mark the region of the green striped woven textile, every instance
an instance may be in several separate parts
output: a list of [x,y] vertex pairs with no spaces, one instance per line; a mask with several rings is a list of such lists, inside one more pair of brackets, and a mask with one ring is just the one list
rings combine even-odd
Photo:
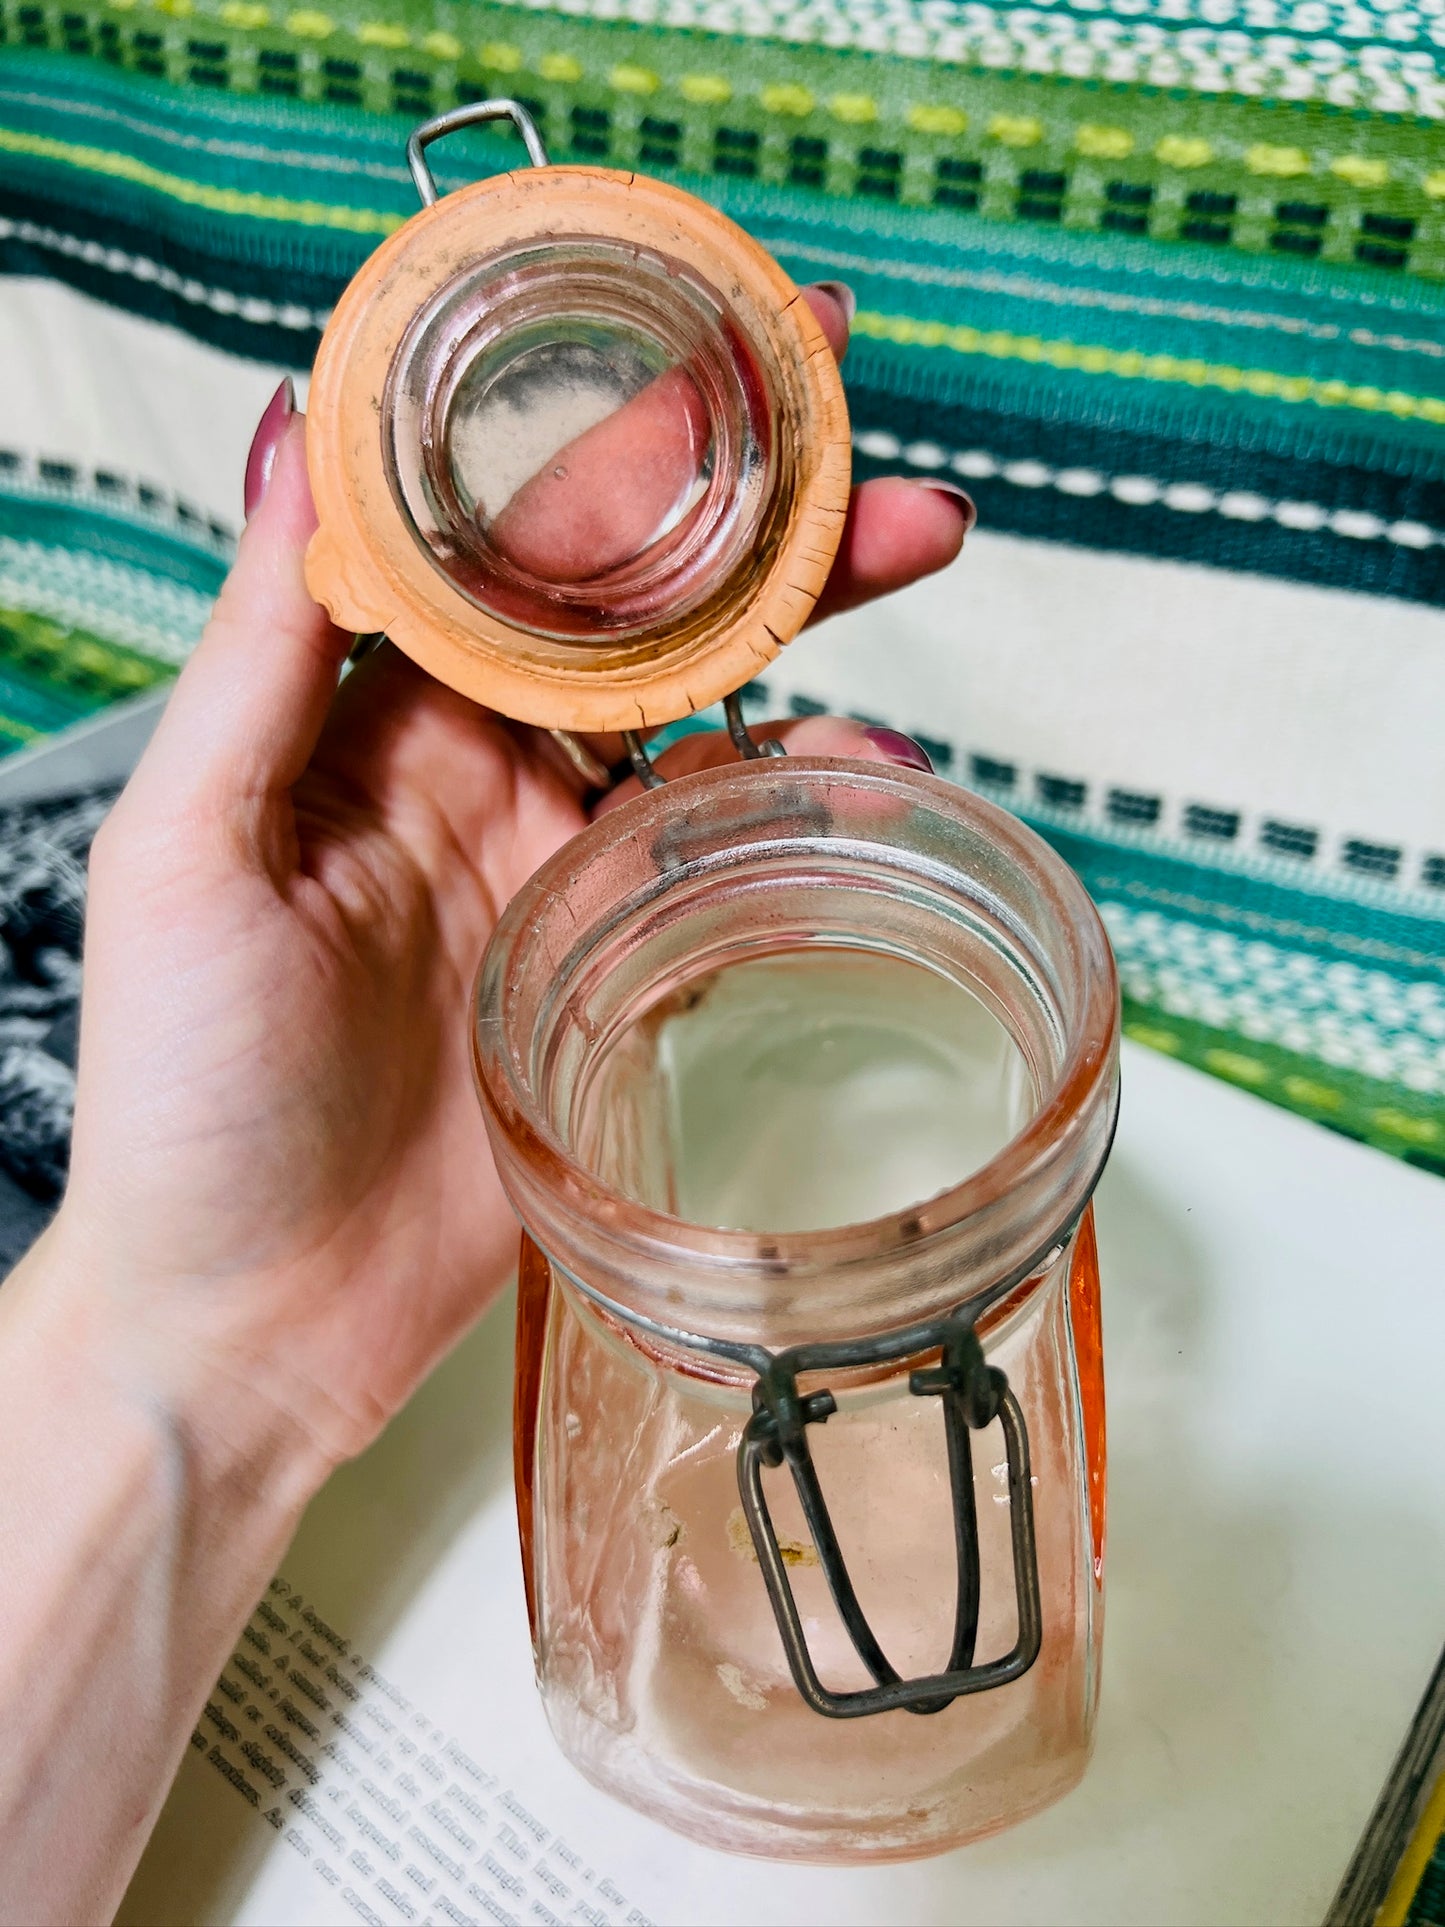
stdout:
[[[956,743],[927,736],[927,718],[891,712],[885,719],[924,737],[937,765],[1016,810],[1060,850],[1099,901],[1118,957],[1129,1036],[1420,1167],[1445,1173],[1445,890],[1408,892],[1308,874],[1297,861],[1220,854],[1205,862],[1198,847],[1135,828],[1106,833],[1081,823],[1075,798],[1048,805],[1018,793],[1009,770],[979,767]],[[165,678],[193,644],[221,582],[232,546],[228,531],[159,490],[68,464],[30,465],[0,455],[0,741],[16,748]],[[744,694],[748,717],[817,711],[826,702],[755,683]],[[711,715],[685,727],[716,725]]]
[[0,450],[0,754],[29,746],[121,699],[139,694],[172,674],[197,639],[228,565],[233,545],[231,533],[163,492],[110,472],[89,473],[68,462],[27,462],[14,452]]
[[[1342,1133],[1445,1176],[1445,905],[1428,894],[1363,889],[1301,875],[1299,864],[1236,856],[1203,861],[1198,847],[1141,832],[1104,834],[1077,824],[1075,810],[1019,796],[1012,781],[980,781],[949,742],[928,741],[935,762],[944,772],[972,776],[972,786],[1013,810],[1056,847],[1084,881],[1103,914],[1119,965],[1127,1036]],[[779,708],[765,684],[748,690],[745,711],[758,720]],[[927,735],[921,718],[889,717],[916,735]],[[792,708],[806,714],[825,705],[795,698]]]
[[[48,276],[239,355],[304,369],[340,288],[417,203],[401,150],[412,124],[459,101],[506,92],[530,106],[556,158],[610,163],[671,177],[726,209],[802,279],[846,279],[860,303],[846,371],[859,471],[961,477],[989,531],[1365,593],[1387,626],[1392,605],[1445,604],[1445,0],[1371,11],[1352,0],[1053,0],[1031,7],[962,0],[576,0],[520,7],[428,0],[295,7],[257,0],[0,0],[0,269]],[[874,717],[925,738],[938,765],[1020,811],[1074,862],[1103,908],[1119,955],[1129,1029],[1136,1038],[1400,1157],[1445,1171],[1445,824],[1420,821],[1413,853],[1357,836],[1329,866],[1307,821],[1264,819],[1245,836],[1231,796],[1170,811],[1127,779],[1096,799],[1068,770],[1031,775],[882,687]],[[13,746],[164,674],[194,638],[225,565],[227,533],[161,492],[28,455],[0,468],[0,725]],[[442,189],[522,160],[511,137],[487,132],[436,149]],[[750,696],[754,713],[837,705],[825,671],[809,684],[784,665]]]
[[[1244,0],[1252,22],[1222,32],[1174,19],[1151,26],[1130,10],[996,10],[925,0],[857,8],[716,6],[669,30],[559,12],[399,1],[384,17],[203,0],[53,9],[7,1],[0,65],[0,259],[13,270],[42,270],[242,353],[306,366],[327,310],[362,257],[416,206],[399,152],[408,124],[426,112],[504,85],[530,104],[558,156],[648,168],[704,192],[760,236],[798,276],[850,279],[861,303],[848,380],[863,467],[953,467],[967,477],[991,528],[1445,602],[1445,158],[1439,16],[1408,13],[1424,49],[1263,29],[1268,18],[1335,19],[1325,0]],[[518,161],[520,149],[500,135],[444,149],[442,185]],[[1202,48],[1227,41],[1233,66],[1210,67]]]

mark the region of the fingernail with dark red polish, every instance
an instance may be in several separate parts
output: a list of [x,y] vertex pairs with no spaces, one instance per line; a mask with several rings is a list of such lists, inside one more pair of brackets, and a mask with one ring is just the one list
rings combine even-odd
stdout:
[[847,322],[851,326],[857,310],[856,296],[851,288],[845,283],[837,281],[825,281],[817,284],[821,291],[829,295],[843,309]]
[[951,482],[932,478],[920,479],[916,485],[947,496],[957,502],[964,516],[966,534],[973,528],[977,519],[976,505],[965,489]]
[[865,737],[888,761],[933,774],[933,765],[928,755],[918,743],[903,733],[884,727],[871,727],[864,731]]
[[287,376],[282,381],[265,409],[255,432],[246,463],[243,500],[245,517],[248,521],[260,505],[270,481],[280,441],[295,410],[295,389],[291,377]]

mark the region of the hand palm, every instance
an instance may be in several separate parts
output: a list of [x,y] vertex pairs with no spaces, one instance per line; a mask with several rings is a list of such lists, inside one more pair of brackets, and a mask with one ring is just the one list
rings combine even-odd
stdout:
[[[396,1403],[505,1278],[518,1234],[497,1185],[471,1084],[467,1030],[470,984],[499,910],[532,869],[585,823],[582,805],[527,741],[385,652],[356,672],[295,791],[267,797],[257,829],[267,862],[237,865],[232,848],[173,818],[153,842],[117,815],[111,836],[131,836],[121,875],[99,851],[91,904],[91,944],[104,960],[87,978],[86,1042],[74,1161],[75,1183],[104,1202],[107,1230],[147,1274],[195,1291],[240,1274],[286,1305],[294,1365],[369,1390],[353,1419],[361,1434]],[[125,1136],[91,1137],[92,1092],[104,1117],[119,1091],[128,1093]],[[196,845],[175,863],[177,837]]]

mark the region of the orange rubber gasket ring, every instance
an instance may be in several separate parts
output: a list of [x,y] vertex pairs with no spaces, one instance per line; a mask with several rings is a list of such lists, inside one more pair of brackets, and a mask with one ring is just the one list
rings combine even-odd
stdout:
[[[359,633],[383,632],[430,674],[488,708],[538,726],[588,732],[638,729],[675,721],[743,687],[800,630],[824,586],[842,535],[852,474],[847,409],[836,361],[807,302],[773,259],[734,223],[691,195],[650,178],[594,168],[549,166],[489,178],[445,196],[410,220],[369,258],[342,295],[318,349],[308,407],[308,462],[318,521],[306,558],[307,585],[342,628]],[[779,540],[757,594],[739,620],[650,659],[594,668],[539,662],[520,653],[536,639],[478,608],[431,565],[408,526],[386,476],[379,424],[385,383],[401,338],[422,304],[480,254],[561,233],[587,234],[658,250],[690,266],[720,290],[742,322],[770,346],[779,373],[796,483]]]

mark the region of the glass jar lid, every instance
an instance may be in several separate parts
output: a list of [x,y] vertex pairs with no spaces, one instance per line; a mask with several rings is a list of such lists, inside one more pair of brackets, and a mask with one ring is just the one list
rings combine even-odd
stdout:
[[434,566],[476,607],[532,635],[591,648],[646,639],[754,582],[792,488],[793,449],[775,436],[769,375],[712,285],[656,251],[579,236],[551,239],[470,264],[422,308],[396,352],[384,396],[384,450],[396,503]]
[[837,366],[808,304],[759,246],[706,204],[661,183],[608,170],[545,166],[482,181],[429,205],[376,252],[343,295],[322,341],[311,388],[308,451],[319,522],[307,561],[311,589],[344,628],[384,632],[438,678],[505,714],[546,727],[631,730],[680,718],[746,683],[804,623],[828,574],[846,515],[851,450]]

